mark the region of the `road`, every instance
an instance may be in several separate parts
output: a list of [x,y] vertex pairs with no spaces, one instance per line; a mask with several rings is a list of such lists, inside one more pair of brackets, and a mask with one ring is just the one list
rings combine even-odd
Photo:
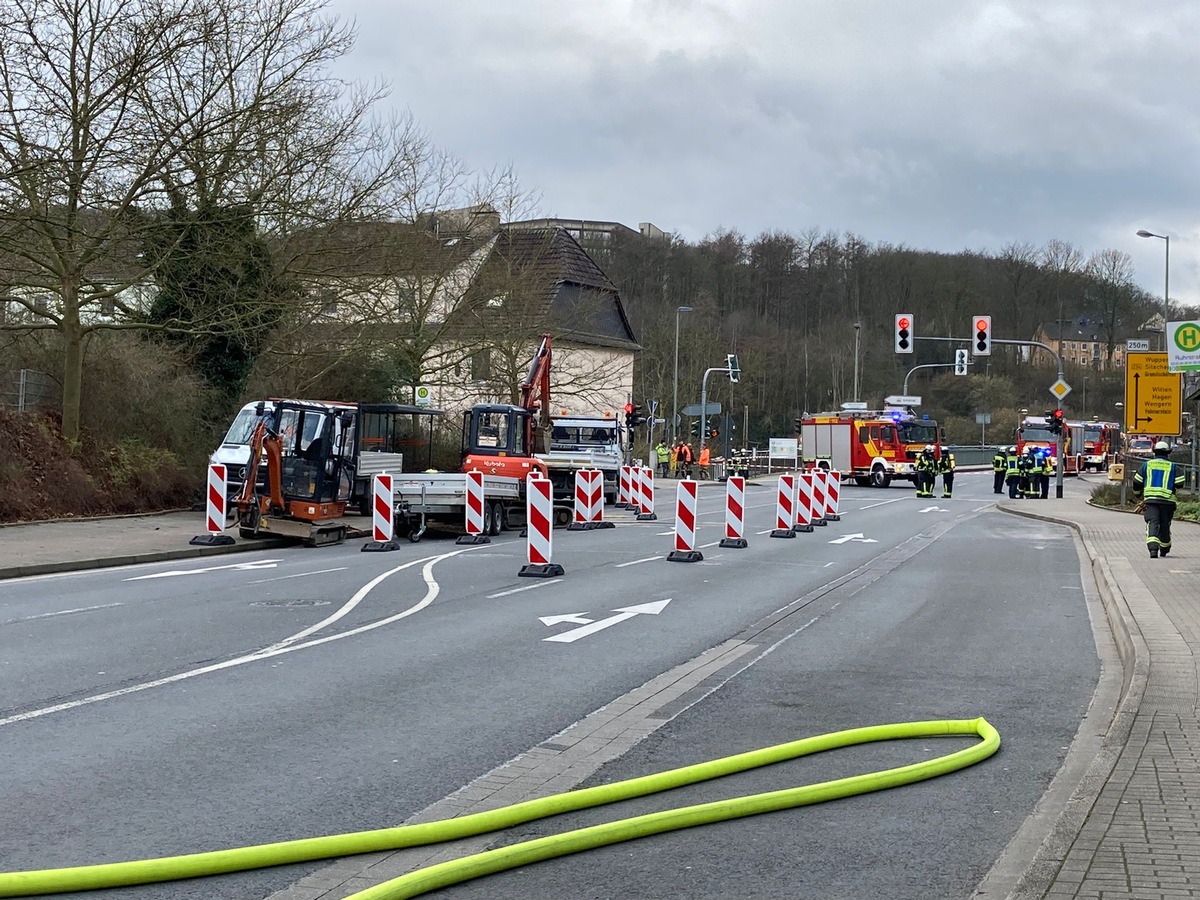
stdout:
[[[0,592],[0,849],[2,869],[46,868],[189,852],[396,825],[668,673],[693,670],[707,652],[739,642],[736,657],[655,713],[650,731],[616,740],[611,761],[578,773],[585,783],[602,783],[830,731],[884,722],[986,716],[1002,733],[1001,753],[978,766],[920,785],[613,846],[443,890],[447,898],[968,897],[1039,802],[1062,762],[1097,685],[1100,664],[1074,540],[1066,529],[1004,515],[991,508],[990,475],[962,474],[954,500],[919,500],[906,488],[842,490],[843,520],[789,540],[770,538],[775,494],[768,486],[747,489],[747,549],[720,550],[723,492],[702,486],[698,529],[701,563],[667,563],[672,521],[660,486],[658,522],[638,522],[620,512],[615,530],[554,533],[554,559],[566,568],[561,579],[519,579],[525,541],[509,533],[476,548],[433,536],[389,554],[360,553],[357,544],[317,550],[291,549],[6,582]],[[945,738],[856,748],[514,830],[502,843],[644,811],[829,779],[941,755],[971,742]],[[88,893],[89,898],[266,898],[323,867],[307,864],[201,880]],[[287,897],[316,896],[301,884]]]

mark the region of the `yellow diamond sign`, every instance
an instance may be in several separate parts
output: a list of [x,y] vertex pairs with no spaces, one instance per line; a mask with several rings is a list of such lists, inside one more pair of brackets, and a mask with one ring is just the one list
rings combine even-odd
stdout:
[[1071,391],[1072,387],[1064,380],[1059,378],[1049,388],[1050,393],[1061,402]]

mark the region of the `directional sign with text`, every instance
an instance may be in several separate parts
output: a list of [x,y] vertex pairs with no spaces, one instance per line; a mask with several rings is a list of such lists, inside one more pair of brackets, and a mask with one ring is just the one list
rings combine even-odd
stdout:
[[1138,352],[1126,354],[1124,418],[1124,431],[1133,434],[1178,435],[1182,432],[1182,375],[1169,372],[1167,354],[1159,352]]

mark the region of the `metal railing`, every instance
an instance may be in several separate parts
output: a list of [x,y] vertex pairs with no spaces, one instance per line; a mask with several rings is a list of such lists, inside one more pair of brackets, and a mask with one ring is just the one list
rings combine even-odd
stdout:
[[15,408],[19,413],[46,407],[51,403],[55,396],[55,385],[50,376],[44,373],[29,369],[22,369],[16,372],[0,376],[0,406]]

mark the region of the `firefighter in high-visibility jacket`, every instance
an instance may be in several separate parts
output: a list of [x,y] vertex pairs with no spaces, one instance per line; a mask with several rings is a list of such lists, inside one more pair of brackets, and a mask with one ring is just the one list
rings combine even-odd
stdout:
[[997,450],[992,462],[994,478],[993,485],[993,490],[995,494],[1001,494],[1003,491],[1006,473],[1007,473],[1007,449],[1002,447]]
[[1020,459],[1016,446],[1008,446],[1006,453],[1006,483],[1008,487],[1008,496],[1012,499],[1018,498],[1021,494],[1021,485],[1022,475],[1020,469]]
[[943,482],[943,498],[951,498],[953,489],[955,466],[955,462],[953,454],[944,448],[939,463],[939,470],[942,476]]
[[1041,457],[1041,466],[1038,472],[1038,480],[1039,493],[1038,495],[1040,499],[1048,499],[1050,481],[1055,468],[1048,453]]
[[1171,549],[1171,522],[1176,509],[1176,490],[1179,473],[1177,465],[1169,459],[1169,445],[1164,441],[1158,441],[1153,448],[1154,457],[1146,461],[1134,477],[1134,491],[1143,498],[1143,515],[1146,522],[1146,544],[1151,558],[1166,557]]
[[1026,499],[1034,499],[1039,496],[1038,477],[1041,467],[1041,462],[1034,447],[1029,447],[1026,452],[1019,457],[1018,468],[1021,474],[1021,494]]
[[939,464],[932,444],[927,444],[915,461],[915,467],[917,475],[917,497],[932,497],[935,477],[938,471]]

